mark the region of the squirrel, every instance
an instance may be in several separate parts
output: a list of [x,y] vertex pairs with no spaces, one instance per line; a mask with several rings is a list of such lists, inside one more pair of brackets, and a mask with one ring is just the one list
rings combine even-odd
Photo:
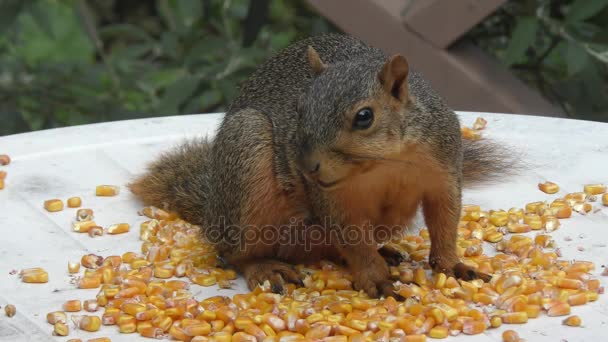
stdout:
[[130,190],[146,204],[169,209],[188,222],[200,226],[204,239],[214,245],[220,257],[242,273],[251,289],[269,280],[273,292],[281,292],[286,283],[303,284],[293,265],[327,260],[345,264],[352,275],[352,286],[372,297],[396,295],[388,267],[403,260],[388,243],[403,233],[421,206],[431,242],[429,263],[433,270],[467,280],[492,278],[459,261],[456,245],[463,186],[492,179],[502,174],[504,166],[497,149],[491,142],[462,140],[459,119],[419,73],[411,71],[405,57],[398,54],[391,56],[348,35],[328,34],[299,40],[263,63],[240,86],[239,93],[229,106],[213,140],[203,138],[187,142],[151,163],[146,172],[129,184]]

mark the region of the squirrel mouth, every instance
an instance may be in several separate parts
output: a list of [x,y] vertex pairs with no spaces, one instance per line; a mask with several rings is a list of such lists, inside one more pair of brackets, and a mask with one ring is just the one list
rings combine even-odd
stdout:
[[316,180],[316,181],[319,186],[325,189],[328,189],[333,187],[339,183],[341,181],[339,180],[338,180],[331,182],[324,182],[319,179]]

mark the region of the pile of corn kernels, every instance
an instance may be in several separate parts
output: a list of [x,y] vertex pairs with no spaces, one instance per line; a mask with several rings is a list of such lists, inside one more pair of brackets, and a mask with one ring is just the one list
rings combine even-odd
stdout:
[[[286,285],[284,295],[270,293],[270,286],[262,286],[247,294],[238,294],[231,298],[222,296],[198,299],[189,291],[190,284],[228,288],[237,275],[234,271],[218,268],[218,259],[212,247],[199,241],[198,228],[161,209],[147,206],[141,213],[149,219],[140,225],[141,251],[112,256],[84,255],[79,262],[68,262],[68,272],[72,274],[75,286],[85,289],[100,288],[95,299],[69,301],[46,317],[56,336],[68,336],[73,329],[94,332],[114,326],[123,334],[137,333],[143,337],[197,342],[204,341],[425,341],[427,337],[439,339],[458,334],[478,334],[505,324],[520,324],[543,315],[565,317],[563,325],[581,326],[581,318],[570,315],[571,307],[597,300],[604,287],[588,273],[595,269],[591,262],[560,260],[559,250],[549,233],[561,226],[560,221],[576,213],[586,214],[591,212],[598,195],[602,195],[603,204],[608,206],[608,194],[604,185],[593,184],[584,186],[583,192],[569,194],[550,203],[542,202],[527,203],[524,208],[484,211],[478,205],[464,205],[459,228],[458,251],[465,263],[494,276],[490,282],[458,280],[441,273],[432,275],[426,262],[430,249],[429,232],[424,228],[416,236],[408,236],[395,245],[408,260],[390,270],[396,281],[397,293],[406,299],[401,302],[393,298],[371,299],[361,292],[352,290],[350,274],[332,263],[297,267],[304,279],[304,288]],[[78,209],[73,228],[78,234],[97,229],[91,209]],[[31,283],[48,282],[48,274],[40,268],[21,270],[22,281]],[[92,236],[114,231],[129,232],[128,224],[115,224]],[[556,183],[539,183],[541,192],[556,193],[559,189]],[[117,187],[99,186],[96,195],[117,195]],[[483,253],[482,241],[493,243],[498,254],[490,256]],[[503,335],[504,341],[519,341],[517,333],[508,329]],[[50,212],[58,207],[48,205],[48,200],[44,205]],[[533,237],[521,234],[533,231],[539,232]],[[110,339],[98,338],[87,341],[102,342]]]

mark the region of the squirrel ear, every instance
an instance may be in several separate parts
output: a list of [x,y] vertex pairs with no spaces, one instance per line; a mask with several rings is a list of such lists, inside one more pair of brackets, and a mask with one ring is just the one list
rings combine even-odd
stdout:
[[313,47],[309,45],[307,51],[307,56],[308,62],[311,68],[314,75],[317,75],[324,71],[327,67],[327,65],[323,63],[318,53]]
[[385,90],[398,100],[403,101],[408,97],[408,85],[407,78],[409,71],[409,66],[405,57],[401,55],[393,55],[388,60],[383,67],[379,75],[379,79]]

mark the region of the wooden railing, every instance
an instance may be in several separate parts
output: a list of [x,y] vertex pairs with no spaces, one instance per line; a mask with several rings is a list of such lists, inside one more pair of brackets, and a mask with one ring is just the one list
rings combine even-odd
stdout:
[[387,53],[400,53],[407,57],[413,69],[420,71],[446,100],[451,107],[458,110],[529,114],[561,117],[565,116],[563,110],[551,104],[536,91],[530,88],[499,63],[471,43],[459,39],[474,26],[502,5],[507,0],[307,0],[311,5],[343,31],[383,50]]

